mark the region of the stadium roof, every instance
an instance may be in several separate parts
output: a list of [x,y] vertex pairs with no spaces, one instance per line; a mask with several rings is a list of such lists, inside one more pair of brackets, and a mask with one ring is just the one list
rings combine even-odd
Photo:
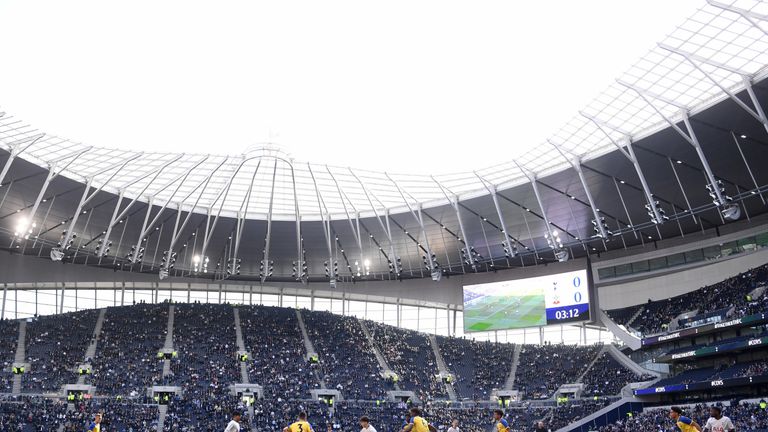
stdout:
[[713,3],[703,7],[633,65],[621,76],[544,142],[517,158],[470,172],[430,176],[428,172],[418,175],[319,165],[296,160],[269,146],[253,149],[242,155],[214,155],[160,153],[102,148],[96,143],[86,144],[47,134],[13,116],[11,106],[0,120],[0,136],[4,145],[24,149],[21,157],[45,167],[55,165],[62,175],[78,180],[93,179],[93,185],[112,192],[123,191],[127,197],[153,197],[155,203],[167,200],[205,214],[209,209],[230,216],[247,211],[247,218],[262,219],[271,212],[271,218],[293,220],[298,214],[304,220],[318,220],[323,212],[339,218],[358,211],[366,217],[389,208],[396,212],[420,202],[427,207],[447,203],[446,195],[462,199],[487,194],[488,184],[502,190],[528,181],[528,173],[541,177],[570,167],[567,156],[588,160],[616,149],[615,144],[623,145],[629,138],[636,140],[668,126],[668,119],[679,122],[681,109],[693,114],[743,89],[745,80],[758,81],[764,76],[768,58],[768,25],[764,20],[768,7],[760,1],[735,1],[728,4]]
[[[125,257],[131,245],[139,246],[156,230],[160,230],[154,252],[178,248],[183,239],[206,233],[195,251],[222,263],[233,256],[258,256],[264,261],[280,256],[284,274],[290,273],[290,262],[297,259],[297,243],[301,237],[318,274],[323,261],[362,261],[381,254],[380,271],[387,272],[387,258],[400,257],[419,273],[421,254],[436,253],[443,269],[453,262],[465,271],[459,251],[467,246],[483,251],[481,262],[507,261],[501,249],[514,249],[534,260],[523,265],[540,262],[544,250],[551,256],[553,235],[559,230],[564,247],[570,247],[572,256],[594,248],[609,249],[682,234],[726,223],[719,210],[725,206],[724,196],[710,198],[704,187],[714,180],[725,180],[724,191],[743,206],[747,217],[764,212],[763,191],[767,182],[761,168],[766,158],[764,134],[768,125],[759,100],[765,107],[765,76],[768,63],[768,5],[754,1],[735,1],[726,4],[710,1],[675,30],[548,139],[521,157],[471,172],[446,175],[402,174],[328,166],[296,161],[277,148],[261,145],[236,156],[140,152],[100,148],[45,134],[7,112],[0,119],[0,140],[19,162],[6,158],[0,184],[12,186],[0,215],[8,232],[35,222],[45,245],[55,246],[59,226],[66,225],[87,237],[77,243],[93,249],[98,239],[122,240],[111,253]],[[605,232],[595,238],[592,226],[600,217],[619,240],[608,243]],[[177,232],[173,220],[189,210],[197,214]],[[113,229],[132,216],[126,242]],[[76,205],[89,191],[105,199]],[[42,187],[27,185],[30,178],[46,177]],[[660,220],[665,208],[669,223],[653,223],[648,216]],[[243,248],[237,255],[243,230],[247,232]],[[231,219],[216,227],[217,216]],[[96,189],[83,191],[83,182]],[[88,213],[85,222],[75,215]],[[300,218],[302,227],[290,222]],[[45,169],[24,165],[25,161]]]

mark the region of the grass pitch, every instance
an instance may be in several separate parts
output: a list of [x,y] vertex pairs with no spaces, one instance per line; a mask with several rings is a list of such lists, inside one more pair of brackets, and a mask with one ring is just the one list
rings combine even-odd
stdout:
[[508,295],[498,296],[489,295],[476,298],[466,303],[464,309],[464,321],[465,331],[471,332],[480,331],[487,331],[539,326],[546,325],[545,299],[543,294],[533,294],[521,296],[512,296]]

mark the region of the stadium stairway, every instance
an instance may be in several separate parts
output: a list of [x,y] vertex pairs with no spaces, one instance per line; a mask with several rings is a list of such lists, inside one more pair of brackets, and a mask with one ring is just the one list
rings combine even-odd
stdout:
[[516,374],[516,371],[518,367],[520,356],[522,349],[523,344],[515,344],[510,371],[503,390],[512,390],[514,386]]
[[634,321],[639,317],[642,315],[645,310],[645,306],[641,306],[633,315],[627,322],[625,326],[629,328]]
[[[297,308],[296,313],[298,322],[303,338],[306,351],[308,357],[312,355],[317,356],[317,352],[314,347],[308,335],[301,311]],[[314,373],[317,379],[320,384],[322,390],[328,389],[324,380],[317,371],[318,370],[313,368]]]
[[[236,336],[236,341],[239,351],[244,352],[246,351],[243,338],[242,331],[239,309],[234,306],[233,311],[235,324]],[[248,371],[246,362],[240,362],[241,382],[245,384],[249,383]]]
[[699,312],[699,309],[694,309],[692,310],[686,311],[676,316],[671,320],[667,324],[667,331],[673,331],[679,329],[679,320],[690,318],[697,316]]
[[[13,363],[20,364],[25,362],[26,354],[25,350],[26,336],[26,328],[27,324],[26,320],[20,320],[19,323],[17,345],[16,351]],[[12,394],[17,395],[21,394],[21,388],[22,374],[17,374],[13,376]]]
[[[434,353],[438,368],[438,373],[442,376],[453,375],[448,369],[442,356],[436,338],[434,334],[429,334],[428,339],[431,347]],[[445,383],[446,391],[451,401],[457,401],[457,396],[452,384],[450,383]]]
[[633,350],[637,350],[641,348],[641,338],[635,335],[630,333],[622,327],[621,327],[609,317],[607,313],[601,309],[597,308],[597,314],[600,321],[615,336],[619,338],[622,342]]
[[[175,306],[170,304],[169,309],[166,336],[164,345],[163,350],[173,350],[173,336],[174,324]],[[170,359],[164,359],[163,364],[162,377],[165,378],[169,375],[170,371],[171,363]]]
[[639,375],[646,374],[652,375],[658,377],[662,376],[659,372],[651,370],[644,368],[622,353],[616,346],[612,344],[608,344],[604,349],[612,356],[623,366],[635,373]]
[[[362,319],[358,318],[358,321],[369,345],[375,356],[379,364],[381,370],[384,376],[387,377],[392,376],[394,373],[387,363],[386,360],[378,349],[369,330]],[[396,381],[394,385],[395,390],[399,391],[401,390]]]
[[[86,351],[84,358],[84,362],[88,362],[95,357],[96,353],[98,340],[102,329],[105,318],[107,308],[103,308],[105,309],[101,309],[95,325],[92,339],[90,344]],[[81,374],[78,378],[77,384],[84,384],[86,376]]]
[[162,404],[158,406],[158,419],[157,424],[156,431],[163,431],[164,429],[164,423],[167,416],[168,406],[169,405]]
[[604,345],[596,354],[595,356],[581,374],[575,382],[578,383],[582,383],[585,376],[591,370],[594,365],[607,350],[608,345]]
[[623,397],[607,406],[582,418],[582,419],[570,423],[566,426],[555,431],[556,432],[588,432],[597,430],[602,427],[613,423],[618,420],[625,420],[627,417],[627,413],[634,411],[642,411],[644,404],[639,400],[633,397]]
[[[236,336],[236,341],[239,351],[244,352],[246,351],[243,337],[239,310],[237,307],[233,307],[233,312],[235,324]],[[241,382],[245,384],[250,383],[248,374],[247,363],[245,362],[240,362]],[[159,408],[158,431],[162,431],[162,429],[167,411],[167,406],[161,406]],[[253,405],[248,405],[248,412],[251,419],[254,418],[254,410]],[[168,319],[171,319],[172,314],[170,314]]]

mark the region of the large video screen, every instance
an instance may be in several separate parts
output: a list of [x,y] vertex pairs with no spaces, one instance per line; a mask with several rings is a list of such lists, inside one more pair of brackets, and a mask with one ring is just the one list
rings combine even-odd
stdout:
[[473,332],[499,330],[541,326],[590,320],[589,293],[589,284],[586,269],[538,277],[463,286],[464,315],[464,332]]

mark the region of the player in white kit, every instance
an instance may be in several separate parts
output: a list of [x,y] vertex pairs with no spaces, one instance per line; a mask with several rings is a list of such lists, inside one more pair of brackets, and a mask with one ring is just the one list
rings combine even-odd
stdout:
[[703,429],[709,432],[731,432],[735,430],[735,428],[730,418],[726,416],[722,416],[721,408],[714,406],[710,407],[710,417],[707,421]]
[[242,429],[239,423],[241,419],[241,412],[240,412],[236,410],[232,412],[232,419],[228,424],[224,431],[225,432],[238,432]]
[[372,426],[369,419],[367,416],[363,416],[359,419],[359,423],[361,428],[360,432],[377,432],[377,431],[373,425]]

